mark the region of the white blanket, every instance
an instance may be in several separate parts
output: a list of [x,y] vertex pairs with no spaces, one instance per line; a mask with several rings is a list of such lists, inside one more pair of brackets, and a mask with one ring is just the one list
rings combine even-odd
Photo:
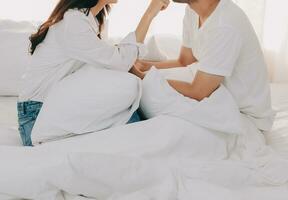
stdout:
[[[81,194],[98,200],[115,199],[119,200],[150,199],[162,200],[173,199],[187,200],[200,194],[198,190],[193,192],[192,184],[196,187],[214,187],[213,197],[217,200],[230,195],[222,191],[215,192],[217,187],[235,190],[253,187],[277,185],[285,185],[287,181],[287,162],[273,155],[268,148],[263,145],[261,136],[253,130],[251,124],[246,128],[251,130],[247,135],[243,135],[237,139],[238,143],[235,147],[235,136],[231,135],[216,133],[178,118],[166,116],[162,116],[147,121],[120,127],[96,133],[79,136],[65,140],[45,144],[34,148],[0,147],[0,157],[6,161],[1,163],[0,170],[0,193],[10,195],[14,197],[41,200],[58,200],[62,190],[70,194]],[[234,198],[241,199],[241,195]]]
[[221,200],[226,199],[241,200],[245,199],[252,200],[286,200],[288,193],[288,174],[287,170],[288,166],[287,161],[277,156],[265,143],[264,137],[244,115],[239,116],[244,129],[240,134],[227,134],[226,132],[216,131],[178,116],[170,116],[170,113],[142,122],[84,135],[49,143],[32,148],[0,146],[0,157],[2,161],[0,167],[0,200],[22,198],[40,200],[62,200],[66,198],[67,194],[74,195],[82,194],[91,199],[104,200],[168,200],[172,199],[187,200],[195,199],[200,200]]

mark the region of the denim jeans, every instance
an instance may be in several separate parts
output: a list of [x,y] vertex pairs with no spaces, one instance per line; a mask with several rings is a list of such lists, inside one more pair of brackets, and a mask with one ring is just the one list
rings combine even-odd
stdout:
[[[18,114],[19,132],[24,146],[32,146],[32,142],[31,137],[32,130],[38,115],[41,109],[43,104],[42,102],[32,101],[27,101],[25,102],[18,102],[17,105]],[[141,121],[141,119],[138,113],[138,111],[136,111],[127,123],[128,124],[137,122]]]
[[134,112],[130,119],[127,123],[128,124],[137,122],[142,121],[142,120],[138,112],[138,110]]
[[18,119],[19,127],[18,127],[22,142],[24,146],[32,146],[31,135],[31,134],[34,124],[41,109],[43,104],[41,102],[33,101],[27,101],[25,102],[18,102],[17,105],[18,115]]

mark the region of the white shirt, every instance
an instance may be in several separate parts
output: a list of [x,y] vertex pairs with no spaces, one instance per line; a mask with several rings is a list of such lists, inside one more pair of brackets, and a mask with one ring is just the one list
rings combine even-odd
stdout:
[[220,0],[219,5],[199,29],[199,17],[196,12],[192,10],[188,5],[183,23],[183,46],[191,48],[195,57],[199,62],[195,64],[198,70],[211,74],[225,76],[223,85],[225,85],[234,97],[238,105],[241,112],[249,117],[260,130],[270,130],[273,124],[274,114],[271,107],[271,102],[269,82],[267,69],[258,39],[247,17],[241,9],[230,0]]
[[65,77],[72,73],[85,64],[91,65],[97,68],[104,68],[117,70],[128,71],[133,65],[136,59],[143,53],[145,53],[145,49],[143,45],[136,42],[136,35],[132,32],[117,45],[115,46],[109,44],[104,40],[100,40],[97,36],[99,32],[98,22],[94,16],[90,12],[89,16],[79,10],[74,10],[70,9],[65,14],[63,20],[52,26],[49,30],[45,39],[37,48],[33,55],[27,70],[23,77],[23,86],[19,96],[19,101],[24,101],[31,100],[43,102],[47,96],[52,87]]

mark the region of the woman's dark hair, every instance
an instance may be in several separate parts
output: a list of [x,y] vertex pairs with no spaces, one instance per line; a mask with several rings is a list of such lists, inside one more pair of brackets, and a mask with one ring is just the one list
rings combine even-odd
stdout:
[[[45,22],[39,27],[37,32],[31,35],[29,39],[31,43],[30,48],[30,54],[33,55],[38,45],[43,42],[48,32],[50,27],[55,24],[62,20],[66,11],[70,9],[83,9],[86,15],[88,16],[91,8],[97,5],[98,1],[99,0],[60,0],[59,2],[46,22]],[[99,23],[99,27],[100,33],[98,36],[101,40],[101,32],[104,22],[106,15],[106,11],[109,12],[110,10],[110,6],[106,5],[97,15],[96,17]]]

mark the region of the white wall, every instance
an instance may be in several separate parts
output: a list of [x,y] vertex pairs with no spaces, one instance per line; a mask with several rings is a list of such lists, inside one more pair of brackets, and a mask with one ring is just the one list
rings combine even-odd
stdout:
[[35,21],[39,20],[43,20],[47,18],[52,10],[54,5],[57,0],[0,0],[0,18],[10,19],[17,20],[35,20]]
[[[122,35],[126,34],[130,31],[135,29],[137,25],[149,2],[148,0],[119,0],[119,4],[115,5],[112,11],[109,22],[110,23],[110,27],[109,31],[111,35]],[[182,29],[182,19],[184,15],[184,5],[177,4],[171,3],[168,9],[160,13],[154,21],[149,33],[169,33],[179,35],[181,35]]]
[[[119,0],[119,4],[114,5],[109,20],[110,25],[109,32],[111,36],[124,36],[129,32],[135,30],[136,27],[150,0]],[[48,19],[47,18],[58,0],[20,0],[14,1],[10,0],[0,0],[0,18],[6,18],[16,20],[35,20],[35,21]],[[171,2],[171,6],[164,12],[160,14],[154,22],[150,30],[150,33],[170,33],[180,35],[182,31],[182,20],[184,13],[184,5],[177,5]]]

